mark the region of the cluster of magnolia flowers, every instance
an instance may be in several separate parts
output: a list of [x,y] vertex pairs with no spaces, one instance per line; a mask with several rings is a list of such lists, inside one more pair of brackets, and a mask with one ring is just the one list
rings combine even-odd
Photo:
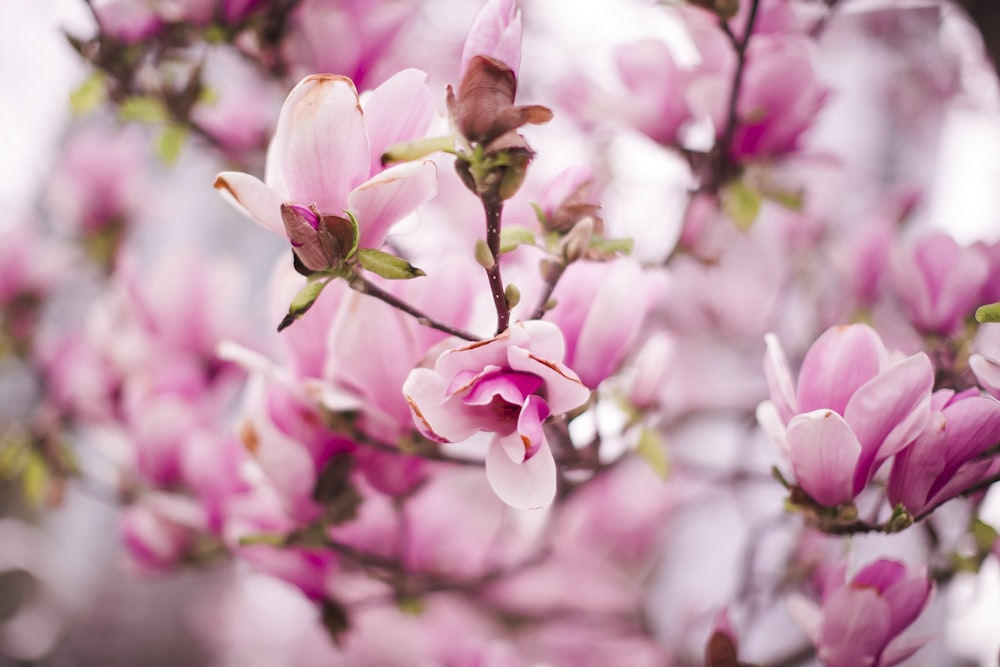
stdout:
[[[700,58],[685,63],[664,40],[643,36],[612,51],[614,91],[580,70],[524,92],[521,63],[522,13],[513,0],[489,0],[476,15],[442,94],[427,83],[440,75],[400,65],[392,41],[414,19],[416,2],[280,2],[270,15],[259,2],[94,2],[100,35],[75,44],[132,112],[152,102],[167,121],[160,144],[181,126],[231,160],[249,154],[270,134],[263,168],[218,172],[214,188],[238,211],[284,241],[266,301],[247,299],[239,267],[188,252],[143,253],[131,246],[124,222],[144,207],[135,182],[135,136],[83,136],[67,157],[59,216],[79,220],[80,243],[108,273],[107,288],[79,331],[39,333],[37,307],[73,258],[53,251],[26,260],[41,241],[20,229],[0,243],[3,342],[38,371],[43,406],[24,429],[4,434],[0,472],[46,467],[51,501],[78,467],[59,429],[99,446],[119,470],[127,501],[120,528],[134,564],[151,573],[210,563],[224,556],[286,583],[308,602],[309,620],[336,641],[317,650],[336,664],[485,664],[659,665],[700,652],[711,667],[734,667],[753,654],[787,665],[779,636],[759,608],[780,598],[781,613],[801,628],[808,653],[828,667],[887,666],[906,660],[931,638],[908,631],[953,571],[940,565],[951,543],[904,560],[845,546],[849,537],[932,529],[937,509],[961,496],[974,508],[1000,474],[1000,347],[971,321],[977,305],[1000,300],[1000,245],[962,246],[942,232],[903,242],[901,223],[918,204],[908,191],[894,194],[870,218],[818,211],[832,162],[804,140],[834,96],[815,71],[817,35],[830,17],[783,0],[701,1],[668,9]],[[186,83],[143,92],[161,53],[211,35],[278,76],[304,75],[282,103],[273,132],[239,90],[225,88],[216,106],[199,101],[212,72],[193,66]],[[773,590],[762,603],[749,580],[721,592],[689,591],[683,579],[731,548],[709,513],[730,490],[754,498],[735,512],[748,524],[778,515],[792,545],[760,573],[756,542],[741,567]],[[672,229],[659,180],[641,191],[599,146],[618,132],[641,137],[642,150],[671,153],[687,174],[674,194],[685,203]],[[969,555],[965,543],[953,548],[973,570],[999,550],[995,532]],[[715,450],[724,436],[740,442],[732,463]],[[559,147],[588,138],[587,160]],[[553,108],[523,102],[545,89]],[[699,516],[693,538],[682,516]]]

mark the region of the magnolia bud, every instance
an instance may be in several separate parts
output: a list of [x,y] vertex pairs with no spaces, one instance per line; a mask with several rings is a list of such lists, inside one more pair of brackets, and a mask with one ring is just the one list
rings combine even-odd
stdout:
[[514,308],[520,302],[521,296],[520,290],[514,284],[508,284],[505,289],[505,298],[509,309]]
[[495,261],[487,243],[482,239],[477,239],[474,248],[474,257],[477,263],[488,271],[494,269]]
[[564,238],[561,245],[563,258],[566,264],[574,262],[580,259],[586,251],[590,243],[594,227],[594,218],[587,216],[578,221]]

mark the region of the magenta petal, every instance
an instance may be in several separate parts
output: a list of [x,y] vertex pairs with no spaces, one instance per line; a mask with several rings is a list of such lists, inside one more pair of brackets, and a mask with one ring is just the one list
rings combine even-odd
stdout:
[[847,405],[844,416],[856,435],[864,450],[855,481],[855,490],[859,491],[869,480],[882,461],[912,442],[922,431],[930,415],[931,392],[934,376],[932,365],[925,354],[921,353],[912,356],[888,369],[856,391]]
[[887,491],[889,499],[893,506],[901,504],[912,513],[918,514],[926,508],[930,487],[939,476],[944,468],[946,461],[942,454],[945,450],[945,417],[939,411],[931,414],[930,421],[923,432],[912,444],[896,454],[893,460]]
[[525,448],[524,459],[529,459],[536,455],[545,441],[543,423],[550,415],[550,410],[545,400],[538,396],[532,395],[525,402],[518,418],[517,430],[521,437]]
[[931,488],[929,494],[933,495],[938,492],[963,465],[977,457],[1000,440],[1000,403],[994,399],[976,395],[953,402],[945,408],[947,448],[945,454],[946,464],[938,480]]
[[268,154],[266,168],[266,182],[280,192],[286,192],[290,200],[303,204],[315,204],[321,213],[338,214],[347,206],[346,195],[370,176],[370,153],[363,115],[353,82],[346,77],[328,74],[307,76],[292,90],[284,104]]
[[886,352],[882,342],[875,331],[866,325],[850,325],[830,328],[811,346],[803,361],[798,380],[798,412],[805,412],[825,408],[843,415],[848,402],[857,389],[878,374],[885,363]]
[[888,606],[875,589],[865,588],[858,589],[848,586],[833,591],[823,604],[823,618],[817,655],[824,667],[856,667],[873,664],[890,638],[889,632],[890,614]]
[[535,455],[521,463],[514,462],[507,453],[498,438],[494,438],[489,447],[486,458],[486,474],[490,485],[499,498],[509,505],[522,509],[540,509],[550,505],[555,496],[557,476],[555,462],[547,443],[543,440]]
[[280,210],[283,201],[281,195],[255,177],[241,172],[222,172],[217,176],[214,187],[221,192],[230,203],[261,226],[281,236],[286,236]]
[[434,197],[437,191],[437,173],[435,163],[427,161],[401,164],[386,170],[360,185],[348,196],[347,207],[357,218],[359,226],[359,248],[377,248],[381,246],[391,226]]
[[468,405],[488,405],[497,397],[509,404],[521,406],[527,398],[542,386],[543,380],[535,375],[506,371],[496,371],[490,376],[484,377],[477,381],[461,400]]
[[382,170],[381,156],[392,144],[423,138],[436,112],[434,97],[426,83],[427,74],[415,69],[406,69],[394,75],[373,91],[364,104],[364,115],[371,152],[370,173],[375,174]]
[[789,423],[786,432],[790,460],[798,485],[815,500],[822,505],[832,507],[851,500],[854,495],[852,484],[856,465],[862,450],[854,433],[845,420],[832,410],[819,410],[794,417]]

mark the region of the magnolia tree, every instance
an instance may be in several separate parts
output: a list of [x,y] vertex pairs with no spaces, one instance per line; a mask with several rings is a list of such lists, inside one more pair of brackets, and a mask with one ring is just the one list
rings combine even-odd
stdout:
[[132,574],[176,582],[182,569],[228,573],[171,599],[201,662],[226,665],[656,666],[871,666],[997,664],[997,616],[988,611],[1000,555],[995,481],[1000,480],[1000,329],[1000,233],[975,241],[943,192],[946,127],[956,111],[1000,118],[994,71],[975,27],[989,37],[990,10],[933,1],[738,0],[590,3],[411,0],[86,0],[92,29],[66,33],[89,72],[69,98],[74,114],[40,195],[10,215],[0,247],[0,372],[8,399],[0,412],[0,472],[4,482],[0,650],[22,661],[67,654],[75,616],[107,613],[100,602],[71,595],[39,563],[36,525],[93,495],[117,507],[118,534]]

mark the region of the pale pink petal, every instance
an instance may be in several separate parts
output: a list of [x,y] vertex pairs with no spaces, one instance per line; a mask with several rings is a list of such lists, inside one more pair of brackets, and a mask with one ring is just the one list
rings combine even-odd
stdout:
[[826,408],[843,415],[848,402],[859,387],[879,374],[886,361],[886,352],[883,344],[877,333],[866,325],[847,325],[830,328],[811,346],[804,359],[799,374],[797,393],[799,413]]
[[564,338],[561,330],[554,323],[542,320],[531,320],[526,322],[519,322],[511,327],[512,335],[512,341],[516,341],[517,345],[529,349],[535,356],[558,362],[564,362],[566,351]]
[[969,365],[983,389],[996,398],[1000,398],[1000,363],[996,360],[980,354],[972,354],[969,359]]
[[787,423],[792,416],[798,412],[798,402],[796,398],[794,384],[784,351],[776,335],[769,333],[765,335],[766,352],[764,366],[764,370],[772,402],[783,423]]
[[844,415],[864,449],[855,480],[855,491],[862,489],[882,461],[912,442],[922,431],[930,415],[931,392],[934,380],[934,371],[926,354],[920,353],[910,357],[890,368],[858,389],[847,404]]
[[269,149],[266,170],[266,182],[280,192],[287,193],[288,200],[306,206],[314,203],[322,214],[339,214],[347,205],[347,194],[369,178],[371,158],[363,115],[353,82],[346,77],[328,74],[317,74],[304,78],[290,93],[282,109],[275,134]]
[[393,76],[373,91],[364,104],[364,115],[371,152],[370,173],[375,174],[382,170],[381,155],[394,144],[424,137],[436,111],[434,97],[426,83],[427,74],[415,69],[406,69]]
[[241,172],[222,172],[217,176],[214,186],[232,204],[244,214],[266,229],[284,237],[285,231],[280,210],[283,201],[281,195],[255,177]]
[[480,430],[482,420],[477,411],[456,401],[445,402],[445,392],[447,388],[447,381],[438,373],[429,369],[418,368],[411,372],[403,385],[402,390],[412,412],[415,425],[423,435],[437,442],[460,442]]
[[540,376],[545,380],[549,406],[554,414],[560,414],[584,405],[590,398],[590,390],[583,384],[572,370],[563,365],[534,355],[524,348],[512,347],[508,349],[508,361],[510,368]]
[[806,635],[814,645],[819,643],[822,614],[821,608],[816,603],[799,593],[792,593],[787,600],[787,611],[792,620]]
[[785,424],[779,414],[776,407],[772,401],[763,401],[758,406],[756,412],[756,416],[758,423],[777,448],[781,456],[788,459],[789,455]]
[[910,657],[926,644],[933,639],[933,637],[923,636],[897,636],[887,644],[881,655],[879,663],[879,667],[890,667],[904,661]]
[[822,505],[832,507],[851,500],[854,495],[852,483],[856,465],[862,449],[853,431],[840,415],[830,410],[819,410],[795,416],[789,423],[786,433],[790,460],[798,485],[815,500]]
[[486,458],[486,474],[490,485],[499,498],[509,505],[521,509],[540,509],[550,505],[555,496],[557,478],[555,461],[548,446],[544,441],[534,456],[519,463],[512,461],[498,438],[494,438],[488,450]]
[[385,170],[359,186],[348,196],[347,207],[357,218],[359,226],[359,248],[377,248],[381,246],[391,226],[434,197],[437,192],[436,167],[432,161],[405,163]]

